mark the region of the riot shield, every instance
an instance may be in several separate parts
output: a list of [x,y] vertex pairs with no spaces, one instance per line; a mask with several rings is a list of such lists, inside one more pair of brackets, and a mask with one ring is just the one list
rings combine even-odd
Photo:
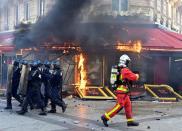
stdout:
[[12,91],[12,84],[13,70],[13,65],[11,64],[8,65],[7,79],[7,93],[11,93]]
[[27,88],[28,82],[29,67],[28,65],[23,65],[22,68],[20,79],[18,90],[18,94],[20,95],[24,95],[22,96],[26,95]]

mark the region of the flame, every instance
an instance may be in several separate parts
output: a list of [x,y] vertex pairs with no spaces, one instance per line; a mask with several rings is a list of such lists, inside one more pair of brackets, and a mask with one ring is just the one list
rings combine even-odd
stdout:
[[129,41],[128,43],[124,43],[118,42],[116,48],[117,50],[124,51],[128,51],[140,53],[142,49],[142,45],[140,40],[136,40],[138,41],[132,41],[134,42]]
[[85,59],[82,53],[81,55],[80,53],[79,58],[78,68],[80,71],[80,77],[79,88],[83,90],[84,89],[86,89],[87,80],[86,75],[86,70],[84,66]]

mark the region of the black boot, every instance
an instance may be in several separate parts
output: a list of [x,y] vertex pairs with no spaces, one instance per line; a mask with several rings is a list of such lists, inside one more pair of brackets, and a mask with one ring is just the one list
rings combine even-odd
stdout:
[[32,105],[30,105],[30,110],[33,110],[34,108],[34,106]]
[[62,109],[63,114],[66,110],[67,106],[66,104],[65,104],[63,104]]
[[139,123],[134,121],[129,121],[128,123],[127,121],[127,126],[139,126]]
[[12,98],[11,94],[8,93],[6,97],[7,97],[7,106],[3,109],[12,109],[11,96]]
[[17,91],[13,91],[12,93],[12,97],[16,98],[14,99],[17,100],[21,105],[23,103],[23,99],[20,97],[21,96],[17,94]]
[[12,108],[12,106],[8,106],[3,109],[7,110],[11,110]]
[[52,109],[47,112],[49,113],[56,113],[56,110],[54,109]]
[[43,111],[38,114],[40,115],[45,115],[43,116],[47,115],[45,111]]
[[22,115],[23,115],[28,111],[24,110],[19,110],[21,111],[17,111],[17,114]]
[[103,116],[101,116],[101,120],[102,120],[104,125],[107,127],[109,126],[107,122],[108,120]]
[[66,110],[67,106],[63,100],[58,100],[54,103],[51,103],[52,109],[56,109],[56,104],[55,104],[56,102],[58,106],[59,105],[62,109],[63,114]]
[[40,113],[38,114],[41,115],[45,115],[43,116],[47,115],[47,114],[44,108],[42,108]]
[[56,113],[56,104],[55,103],[51,101],[51,110],[47,112],[50,113]]

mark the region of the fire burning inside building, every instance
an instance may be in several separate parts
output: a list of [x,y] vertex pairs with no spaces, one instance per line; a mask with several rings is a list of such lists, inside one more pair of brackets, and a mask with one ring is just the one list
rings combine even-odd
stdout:
[[140,53],[142,49],[142,44],[140,40],[135,40],[137,41],[132,41],[134,42],[130,41],[127,43],[125,43],[117,42],[116,49],[122,51],[127,51]]
[[86,88],[87,81],[86,72],[87,74],[85,67],[85,59],[83,55],[84,54],[81,54],[77,57],[79,57],[78,68],[80,70],[79,74],[80,72],[80,79],[78,84],[80,89],[83,90],[87,89]]

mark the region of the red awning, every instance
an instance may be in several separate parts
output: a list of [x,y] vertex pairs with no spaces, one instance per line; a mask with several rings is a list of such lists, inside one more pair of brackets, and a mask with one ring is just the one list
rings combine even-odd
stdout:
[[181,41],[182,41],[182,34],[177,33],[168,31],[165,31],[165,33]]
[[0,35],[0,52],[10,52],[14,50],[15,48],[15,47],[12,42],[14,38],[13,33],[14,32],[1,32]]
[[163,51],[182,51],[182,35],[172,32],[164,30],[159,28],[155,28],[137,27],[129,27],[127,31],[129,36],[131,36],[137,39],[139,39],[143,41],[142,45],[142,49],[145,50]]

